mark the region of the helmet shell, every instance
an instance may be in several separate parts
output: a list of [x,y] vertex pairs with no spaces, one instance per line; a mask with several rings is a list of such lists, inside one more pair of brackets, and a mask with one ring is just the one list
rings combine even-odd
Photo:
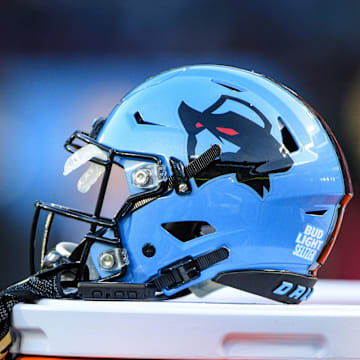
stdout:
[[[160,269],[187,256],[195,257],[223,246],[230,250],[229,258],[201,272],[200,277],[178,288],[165,291],[166,295],[171,295],[194,284],[211,279],[221,272],[244,270],[281,270],[308,275],[327,241],[333,232],[337,220],[340,203],[351,187],[348,175],[344,173],[344,160],[339,157],[339,150],[318,116],[306,103],[293,92],[282,85],[260,74],[235,68],[215,65],[200,65],[174,69],[149,79],[129,93],[111,113],[97,138],[99,142],[119,150],[160,155],[170,174],[170,158],[175,157],[187,165],[192,158],[200,155],[216,142],[222,147],[221,162],[244,164],[246,176],[242,178],[232,168],[209,179],[191,179],[192,193],[181,197],[174,191],[150,203],[125,217],[120,224],[123,245],[128,251],[130,263],[126,275],[119,281],[142,283],[159,273]],[[187,241],[182,241],[165,229],[164,223],[189,222],[208,222],[216,231]],[[131,195],[140,191],[132,185],[131,169],[135,164],[134,160],[116,159],[125,169]],[[90,251],[95,260],[107,246],[95,243]],[[148,243],[156,249],[152,257],[144,256],[142,249]],[[102,277],[109,273],[96,268]],[[141,114],[142,123],[138,121],[136,114]]]

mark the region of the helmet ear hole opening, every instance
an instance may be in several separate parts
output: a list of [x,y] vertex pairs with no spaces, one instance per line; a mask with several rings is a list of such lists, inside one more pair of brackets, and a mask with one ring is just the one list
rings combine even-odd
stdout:
[[180,222],[171,222],[162,224],[162,227],[173,236],[182,242],[186,242],[202,236],[217,232],[215,228],[207,222],[203,221],[182,221]]

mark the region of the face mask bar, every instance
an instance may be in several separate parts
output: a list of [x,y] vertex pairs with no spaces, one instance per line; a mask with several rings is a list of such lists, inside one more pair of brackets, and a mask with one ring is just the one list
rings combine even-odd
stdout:
[[[73,143],[76,139],[83,141],[87,144],[92,144],[109,154],[109,160],[103,160],[96,158],[91,159],[91,161],[97,164],[106,166],[107,167],[104,175],[103,182],[101,186],[98,200],[95,211],[94,216],[99,216],[102,206],[105,194],[107,182],[110,176],[110,172],[114,157],[117,156],[121,158],[125,158],[137,160],[146,160],[155,163],[160,168],[165,168],[160,157],[156,155],[146,153],[130,152],[126,152],[117,150],[100,143],[86,133],[78,131],[75,131],[65,143],[64,145],[65,149],[71,153],[73,153],[81,148],[81,146]],[[146,191],[130,196],[129,197],[114,218],[118,220],[128,214],[133,208],[136,203],[147,199],[164,195],[167,191],[166,181],[162,181],[154,189]],[[103,186],[106,177],[107,177],[105,186]]]
[[[71,136],[64,144],[66,150],[73,153],[83,147],[73,142],[77,139],[87,144],[93,144],[108,154],[108,159],[104,160],[97,158],[92,158],[90,161],[100,165],[105,166],[105,170],[99,192],[94,214],[87,213],[59,205],[42,202],[35,202],[35,211],[32,226],[30,240],[30,270],[31,274],[35,274],[35,251],[37,226],[41,209],[42,210],[49,212],[46,222],[43,237],[41,253],[41,266],[43,266],[44,258],[47,252],[48,239],[55,214],[59,215],[90,224],[90,231],[79,245],[74,251],[70,258],[71,261],[79,261],[77,280],[80,280],[81,274],[84,270],[87,258],[92,244],[96,241],[114,245],[121,248],[121,240],[118,223],[120,219],[134,209],[134,205],[138,204],[136,209],[140,207],[139,203],[147,203],[149,199],[157,198],[169,192],[169,189],[165,181],[160,182],[156,188],[129,197],[124,204],[116,214],[113,219],[105,218],[100,216],[111,171],[115,156],[122,158],[126,158],[150,161],[154,163],[159,167],[163,167],[162,159],[155,155],[132,152],[125,152],[116,150],[98,142],[93,138],[84,132],[76,131]],[[114,239],[105,238],[96,234],[97,227],[107,228],[112,230],[114,235]],[[126,270],[126,265],[117,276],[118,277],[123,276]]]
[[[115,246],[121,247],[121,242],[119,230],[116,221],[111,219],[100,217],[96,218],[91,214],[54,204],[37,201],[35,204],[35,211],[32,225],[30,241],[30,270],[31,274],[35,274],[35,247],[36,233],[39,216],[41,210],[49,212],[46,222],[43,237],[41,253],[41,266],[43,266],[44,258],[47,252],[48,239],[55,214],[56,214],[90,224],[91,228],[90,232],[85,237],[83,241],[90,243],[89,250],[91,245],[95,240],[104,243],[111,244]],[[95,233],[97,225],[103,228],[107,228],[112,230],[114,234],[114,240],[98,236]],[[85,256],[80,258],[80,265],[79,269],[83,270],[87,259],[88,251],[82,252]]]

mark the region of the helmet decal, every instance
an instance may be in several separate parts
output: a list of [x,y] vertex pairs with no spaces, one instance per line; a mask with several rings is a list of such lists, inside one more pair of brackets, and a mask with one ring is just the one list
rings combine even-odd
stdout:
[[[202,112],[195,110],[184,102],[179,105],[178,113],[183,125],[188,134],[187,149],[189,160],[198,155],[195,150],[197,142],[196,135],[206,129],[220,141],[226,140],[239,148],[237,152],[223,152],[220,158],[211,164],[194,179],[199,187],[209,180],[222,175],[234,173],[238,182],[249,186],[258,193],[260,197],[264,198],[264,188],[270,192],[270,174],[289,171],[293,164],[289,151],[283,143],[279,143],[275,137],[271,135],[272,125],[260,110],[246,101],[232,96],[222,95],[215,103]],[[214,113],[227,100],[235,101],[244,105],[257,114],[264,123],[264,128],[244,116],[231,111],[222,114]]]

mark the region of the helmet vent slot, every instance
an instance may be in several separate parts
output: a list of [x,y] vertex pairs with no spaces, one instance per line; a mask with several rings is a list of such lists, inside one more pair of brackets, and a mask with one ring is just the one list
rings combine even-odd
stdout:
[[135,119],[138,124],[147,125],[159,125],[157,124],[145,121],[140,113],[141,112],[136,112],[134,115]]
[[216,229],[208,223],[203,221],[184,221],[180,222],[175,222],[165,223],[161,226],[173,236],[182,242],[186,242],[205,235],[211,234],[216,232]]
[[211,80],[215,83],[226,88],[236,92],[242,92],[246,90],[241,89],[235,85],[234,84],[230,84],[222,82],[215,80]]
[[308,215],[316,216],[320,216],[324,215],[327,211],[328,210],[314,210],[312,211],[306,211],[305,213]]
[[283,144],[290,153],[293,152],[297,151],[299,148],[294,139],[292,135],[280,117],[278,117],[278,122],[279,126],[282,136]]

